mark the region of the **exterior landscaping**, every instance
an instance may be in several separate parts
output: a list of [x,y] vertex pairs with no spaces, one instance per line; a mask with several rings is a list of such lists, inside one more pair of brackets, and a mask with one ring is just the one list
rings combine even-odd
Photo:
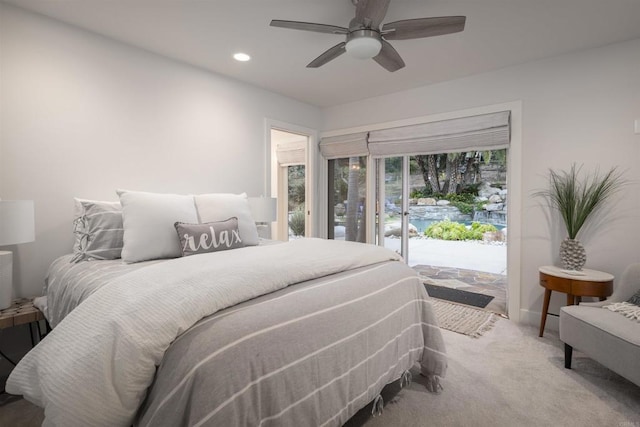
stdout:
[[[452,166],[448,158],[449,154],[433,156],[415,156],[411,158],[409,213],[409,237],[424,237],[446,240],[479,240],[493,242],[506,242],[507,220],[506,155],[504,150],[486,153],[475,152],[454,154],[456,160]],[[385,165],[388,178],[385,187],[385,237],[400,237],[401,209],[401,183],[392,163]],[[430,165],[440,177],[438,180],[430,179],[430,172],[425,170],[420,165]],[[435,157],[431,160],[418,161],[422,157]],[[451,173],[453,166],[458,168],[457,174]],[[457,181],[447,175],[457,175]],[[434,191],[435,184],[439,186],[439,191]]]
[[494,225],[488,224],[484,224],[477,222],[472,222],[470,226],[466,226],[463,224],[445,219],[445,220],[432,224],[424,231],[425,236],[432,238],[446,240],[483,240],[484,233],[495,233],[499,230]]

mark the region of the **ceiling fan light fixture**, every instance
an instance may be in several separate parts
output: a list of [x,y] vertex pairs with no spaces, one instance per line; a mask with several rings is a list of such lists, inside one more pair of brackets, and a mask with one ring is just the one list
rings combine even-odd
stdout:
[[233,57],[236,61],[243,62],[249,61],[251,58],[248,54],[240,52],[233,54]]
[[382,47],[380,36],[377,32],[370,30],[358,30],[349,34],[345,47],[347,54],[355,58],[362,59],[369,59],[378,55]]

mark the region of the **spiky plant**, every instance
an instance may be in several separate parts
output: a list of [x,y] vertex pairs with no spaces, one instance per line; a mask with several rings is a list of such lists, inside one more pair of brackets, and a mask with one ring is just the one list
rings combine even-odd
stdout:
[[552,207],[559,211],[567,230],[569,239],[575,239],[578,233],[592,213],[602,206],[604,202],[617,192],[626,182],[615,166],[605,174],[601,176],[598,170],[581,178],[580,173],[582,168],[572,164],[570,171],[557,172],[551,169],[549,178],[550,184],[549,188],[535,193],[535,195],[546,198]]
[[305,236],[305,214],[303,209],[296,209],[291,215],[289,221],[289,226],[295,237],[296,236]]

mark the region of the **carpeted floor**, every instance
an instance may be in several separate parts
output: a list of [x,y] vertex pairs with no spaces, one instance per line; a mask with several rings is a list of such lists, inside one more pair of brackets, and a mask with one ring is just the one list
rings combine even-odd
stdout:
[[[442,383],[444,389],[438,396],[427,392],[418,373],[414,370],[414,381],[410,386],[400,390],[389,388],[384,393],[386,403],[381,416],[371,417],[371,404],[349,420],[348,426],[384,427],[463,426],[485,427],[538,426],[588,427],[592,426],[629,427],[640,427],[640,388],[610,371],[578,352],[574,352],[574,369],[566,370],[563,366],[563,348],[556,334],[548,330],[543,339],[539,338],[535,327],[518,325],[502,318],[493,329],[478,339],[443,330],[448,353],[450,358],[448,372]],[[22,400],[0,406],[0,426],[28,427],[41,425],[41,410]]]
[[548,331],[543,338],[539,338],[535,327],[518,325],[503,318],[479,340],[445,330],[443,332],[450,360],[447,376],[442,382],[444,389],[438,396],[425,391],[422,378],[414,371],[414,382],[408,387],[399,391],[385,407],[381,416],[371,417],[371,406],[355,415],[346,426],[386,427],[393,426],[411,427],[438,426],[511,427],[557,426],[570,427],[640,427],[640,388],[574,350],[574,370],[564,370],[563,346],[555,333]]

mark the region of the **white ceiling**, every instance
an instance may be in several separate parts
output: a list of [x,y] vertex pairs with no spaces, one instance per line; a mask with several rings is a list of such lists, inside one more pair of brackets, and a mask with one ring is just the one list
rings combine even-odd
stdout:
[[[406,67],[392,74],[371,60],[359,60],[343,55],[319,69],[307,69],[306,64],[327,49],[343,40],[342,36],[269,27],[270,19],[294,20],[346,26],[355,13],[351,0],[7,0],[2,0],[130,44],[228,76],[307,103],[323,107],[336,105],[488,71],[545,57],[640,37],[640,0],[392,0],[384,22],[414,18],[453,15],[468,16],[464,32],[432,38],[391,42],[406,62]],[[241,50],[253,56],[249,63],[237,63],[230,55]]]

